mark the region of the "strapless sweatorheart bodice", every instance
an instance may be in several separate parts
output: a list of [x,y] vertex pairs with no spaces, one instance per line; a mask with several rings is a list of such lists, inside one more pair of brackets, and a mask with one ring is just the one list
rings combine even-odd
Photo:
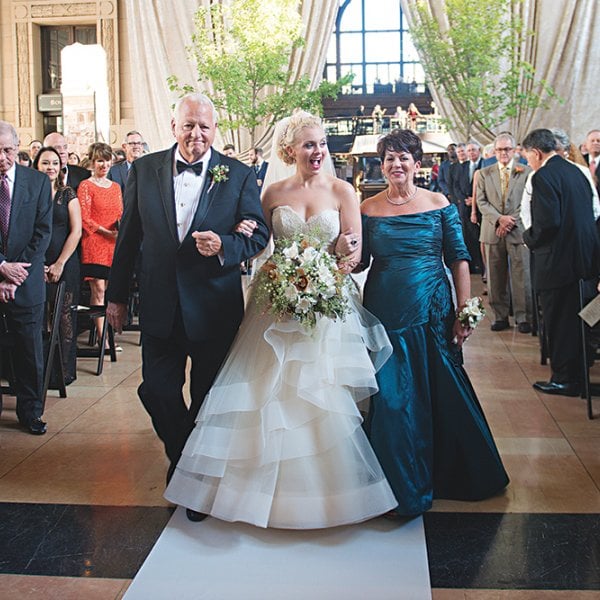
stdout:
[[332,209],[327,209],[311,216],[307,219],[302,218],[290,205],[282,205],[275,208],[272,213],[272,222],[273,234],[275,238],[288,238],[298,234],[304,233],[313,236],[326,243],[331,244],[337,240],[340,232],[340,220],[339,211]]

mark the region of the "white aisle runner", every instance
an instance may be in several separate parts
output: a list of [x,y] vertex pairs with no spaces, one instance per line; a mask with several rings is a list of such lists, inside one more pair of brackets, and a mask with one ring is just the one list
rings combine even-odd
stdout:
[[258,528],[240,523],[230,524],[210,517],[200,523],[189,523],[181,506],[174,514],[124,596],[124,600],[421,600],[432,598],[422,517],[399,523],[380,518],[362,524],[322,530],[292,531]]

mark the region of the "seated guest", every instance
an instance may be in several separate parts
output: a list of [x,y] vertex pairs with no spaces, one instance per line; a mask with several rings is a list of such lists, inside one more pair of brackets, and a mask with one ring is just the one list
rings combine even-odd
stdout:
[[[50,240],[52,221],[52,202],[50,181],[46,176],[33,169],[26,168],[16,163],[19,140],[15,128],[10,124],[0,120],[0,190],[0,301],[7,325],[15,333],[15,346],[12,351],[15,365],[16,411],[19,422],[30,434],[43,435],[47,430],[46,423],[41,419],[43,408],[43,378],[44,374],[42,334],[45,296],[44,267],[44,256]],[[10,221],[10,244],[8,239]]]
[[76,379],[76,362],[77,336],[76,313],[71,309],[78,304],[80,277],[79,258],[76,250],[81,237],[82,228],[80,206],[74,191],[64,184],[64,177],[60,165],[60,156],[56,150],[50,147],[42,147],[37,155],[33,167],[47,175],[52,185],[53,205],[52,237],[45,258],[46,280],[51,283],[65,282],[65,290],[60,322],[60,335],[63,365],[64,383],[68,385]]

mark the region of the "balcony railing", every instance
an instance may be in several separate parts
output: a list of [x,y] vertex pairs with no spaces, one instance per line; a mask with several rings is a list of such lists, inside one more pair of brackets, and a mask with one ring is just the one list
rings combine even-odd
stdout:
[[396,128],[407,129],[411,129],[417,133],[421,134],[428,133],[446,133],[447,129],[443,124],[442,118],[436,114],[417,116],[416,118],[404,117],[398,118],[386,116],[379,120],[369,116],[361,117],[347,117],[329,118],[324,120],[325,130],[328,136],[362,135],[385,134]]

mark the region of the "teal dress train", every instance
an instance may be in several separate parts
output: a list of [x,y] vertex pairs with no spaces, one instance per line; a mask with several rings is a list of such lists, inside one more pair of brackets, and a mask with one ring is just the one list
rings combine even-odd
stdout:
[[363,264],[373,260],[364,289],[364,306],[382,321],[392,344],[394,353],[377,375],[379,391],[372,399],[367,425],[369,438],[399,504],[397,511],[405,515],[421,514],[431,508],[433,498],[480,500],[500,492],[508,483],[508,478],[475,392],[462,365],[462,354],[451,340],[455,311],[450,283],[444,265],[470,258],[463,239],[459,215],[454,205],[427,212],[389,217],[363,217]]

